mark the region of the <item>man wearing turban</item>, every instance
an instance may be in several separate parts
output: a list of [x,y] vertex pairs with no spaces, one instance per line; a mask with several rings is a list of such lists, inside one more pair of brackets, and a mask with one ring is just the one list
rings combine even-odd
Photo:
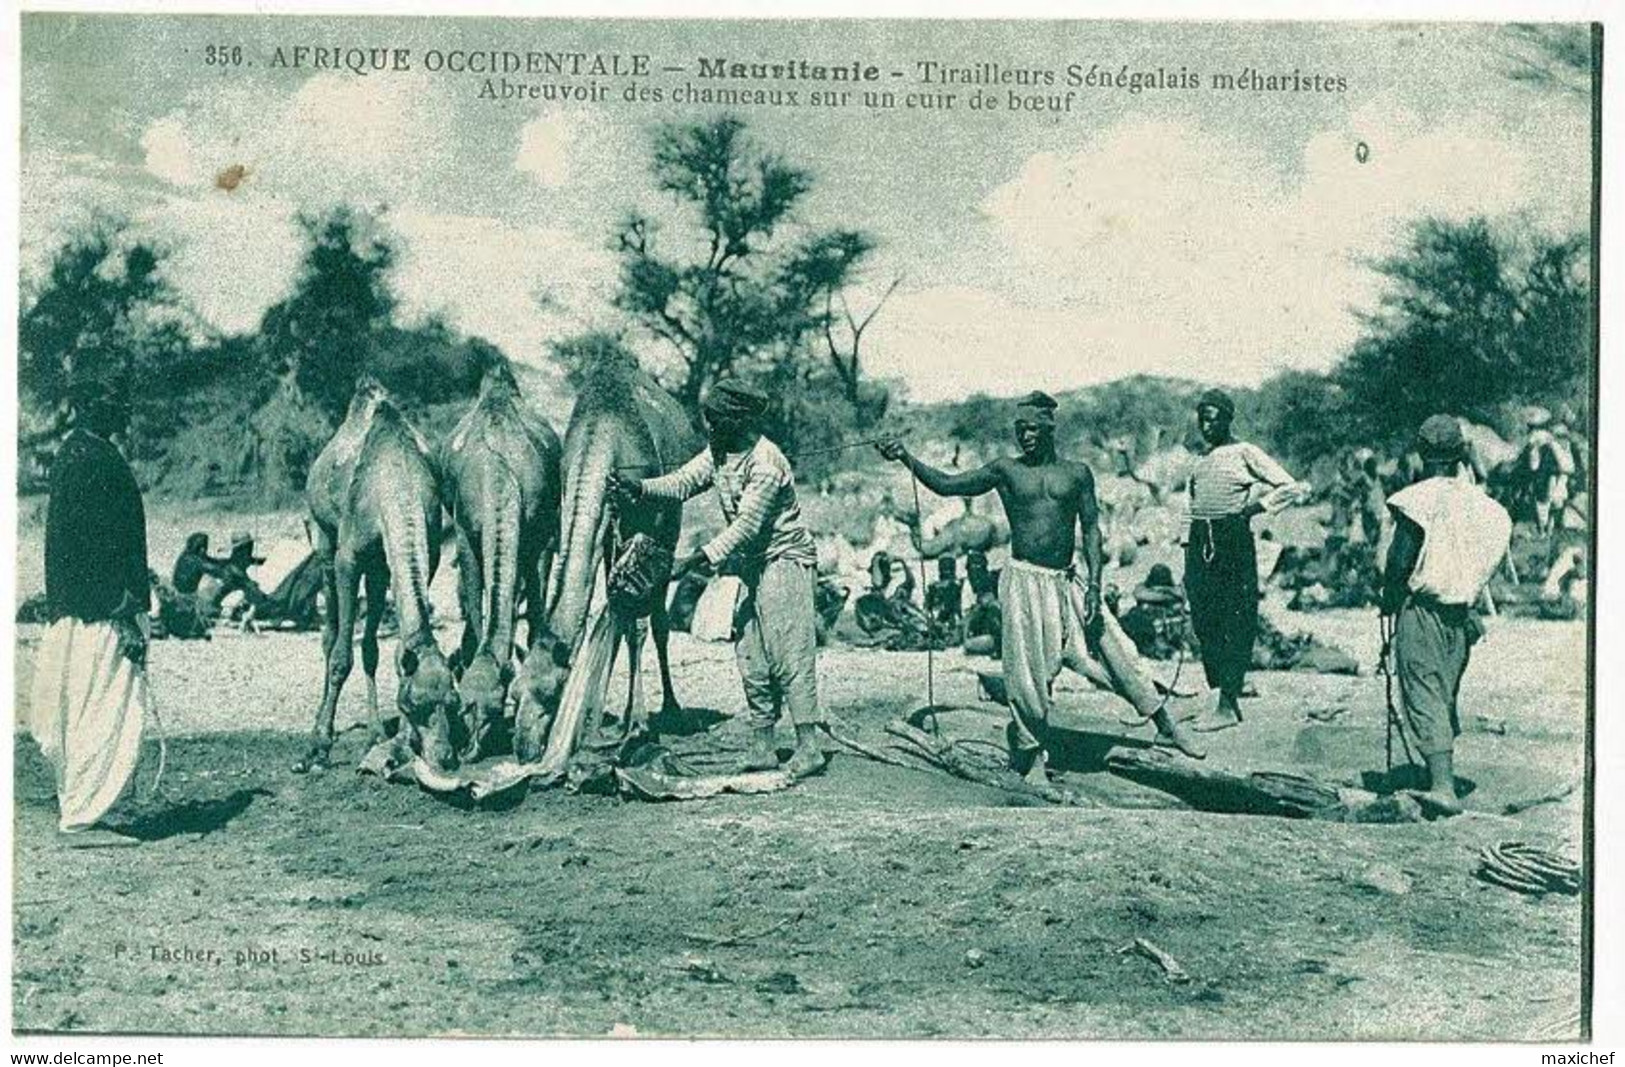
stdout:
[[674,567],[674,581],[691,574],[731,573],[741,578],[742,596],[736,612],[736,659],[743,683],[753,734],[744,769],[767,770],[780,765],[773,743],[775,723],[787,711],[794,725],[798,744],[786,768],[798,778],[821,772],[828,760],[818,737],[825,720],[816,689],[816,545],[800,511],[789,461],[777,445],[761,433],[761,422],[770,404],[766,395],[747,383],[732,378],[713,385],[702,406],[709,446],[673,473],[652,479],[625,480],[612,476],[612,493],[625,497],[651,496],[684,501],[714,486],[727,524],[723,531]]

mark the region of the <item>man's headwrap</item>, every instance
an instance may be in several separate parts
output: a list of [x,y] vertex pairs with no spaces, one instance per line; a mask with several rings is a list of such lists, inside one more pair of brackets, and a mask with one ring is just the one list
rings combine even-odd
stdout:
[[1417,441],[1418,452],[1425,461],[1449,463],[1463,461],[1466,456],[1466,446],[1460,425],[1456,419],[1446,415],[1438,414],[1426,419],[1420,428]]
[[1235,404],[1232,398],[1224,391],[1217,389],[1210,389],[1203,392],[1198,399],[1197,404],[1198,409],[1205,406],[1212,406],[1220,411],[1222,418],[1229,420],[1233,419],[1235,414]]
[[1054,427],[1056,417],[1057,401],[1043,391],[1033,391],[1017,402],[1017,417],[1032,421],[1042,425]]
[[766,395],[754,387],[739,379],[728,379],[716,383],[711,389],[702,405],[706,417],[734,425],[750,425],[759,420],[767,411],[769,400]]
[[82,410],[100,403],[123,404],[128,402],[126,386],[120,377],[110,372],[87,369],[74,373],[70,383],[69,394],[71,403]]

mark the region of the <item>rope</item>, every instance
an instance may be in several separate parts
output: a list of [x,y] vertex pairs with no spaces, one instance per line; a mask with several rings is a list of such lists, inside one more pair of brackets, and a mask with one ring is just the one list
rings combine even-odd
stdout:
[[162,782],[167,765],[167,732],[158,711],[156,697],[148,686],[147,712],[151,716],[158,736],[159,758],[157,770],[148,794],[149,801],[160,796]]
[[[920,496],[920,481],[911,468],[909,469],[915,512],[915,535],[916,561],[922,595],[927,588],[923,550],[923,514]],[[936,638],[936,621],[927,610],[927,642],[926,653],[927,707],[935,708],[934,689],[934,646]],[[932,734],[938,735],[937,719],[934,713],[931,717]]]
[[[785,453],[786,459],[803,459],[816,456],[832,454],[852,449],[877,445],[886,438],[871,438],[841,443],[831,446]],[[616,465],[613,470],[643,470],[651,464],[644,462]],[[663,473],[668,473],[677,467],[668,467],[665,462],[657,460],[655,466]]]
[[1481,848],[1479,855],[1480,865],[1476,873],[1481,880],[1526,894],[1562,893],[1569,895],[1577,894],[1581,887],[1581,869],[1579,864],[1554,852],[1520,842],[1505,842]]
[[1393,740],[1397,731],[1408,765],[1414,768],[1419,764],[1412,752],[1404,731],[1394,699],[1394,674],[1391,663],[1395,624],[1386,617],[1379,615],[1379,630],[1381,641],[1379,657],[1379,670],[1383,674],[1385,683],[1386,721],[1385,752],[1386,772],[1391,777],[1394,766],[1393,751]]

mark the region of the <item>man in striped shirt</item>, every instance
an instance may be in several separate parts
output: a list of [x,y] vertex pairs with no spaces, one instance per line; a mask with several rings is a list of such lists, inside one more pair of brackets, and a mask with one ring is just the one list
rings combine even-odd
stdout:
[[741,382],[730,380],[715,385],[703,405],[709,446],[674,472],[654,479],[624,480],[611,476],[615,495],[686,500],[715,486],[727,525],[716,537],[675,565],[673,581],[691,574],[729,573],[740,577],[744,592],[736,611],[736,653],[753,734],[745,770],[768,770],[780,765],[773,743],[775,723],[786,710],[795,726],[797,745],[786,768],[797,778],[819,773],[828,762],[818,737],[825,720],[818,698],[816,680],[816,546],[800,512],[789,462],[777,445],[761,434],[759,426],[768,404],[767,396]]
[[1256,445],[1234,439],[1231,429],[1235,408],[1233,400],[1220,389],[1203,392],[1197,404],[1198,427],[1209,449],[1198,459],[1189,482],[1190,520],[1186,548],[1185,582],[1193,627],[1200,646],[1208,685],[1219,693],[1214,710],[1199,717],[1191,727],[1198,731],[1217,731],[1241,722],[1239,702],[1258,627],[1259,590],[1256,553],[1250,524],[1254,515],[1280,509],[1307,496],[1309,490]]

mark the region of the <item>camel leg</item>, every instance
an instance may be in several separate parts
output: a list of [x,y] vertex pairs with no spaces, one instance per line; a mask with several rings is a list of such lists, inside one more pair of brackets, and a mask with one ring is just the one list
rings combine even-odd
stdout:
[[536,647],[539,638],[548,632],[546,621],[546,591],[553,558],[553,547],[550,541],[535,551],[533,555],[522,556],[520,563],[520,593],[524,598],[527,635],[524,647],[528,650]]
[[628,670],[628,696],[623,718],[623,736],[630,734],[635,725],[641,725],[644,719],[641,680],[641,657],[645,634],[642,623],[636,622],[627,627],[626,638],[629,659]]
[[386,565],[379,563],[365,569],[363,574],[366,608],[361,641],[362,661],[367,683],[367,703],[374,740],[384,740],[390,733],[380,714],[376,678],[380,654],[378,634],[385,608],[385,594],[389,580]]
[[470,539],[459,524],[455,532],[459,598],[465,624],[461,642],[454,667],[460,672],[470,664],[478,650],[483,631],[483,578],[480,561]]
[[327,647],[326,670],[322,702],[319,708],[309,751],[293,768],[296,774],[327,766],[334,735],[334,722],[339,696],[352,667],[355,617],[359,575],[354,556],[341,548],[335,559],[332,584],[331,641],[324,633],[324,643]]
[[684,710],[674,690],[669,658],[670,625],[665,598],[661,597],[650,616],[650,627],[653,638],[662,688],[662,702],[660,713],[662,717],[680,716]]

